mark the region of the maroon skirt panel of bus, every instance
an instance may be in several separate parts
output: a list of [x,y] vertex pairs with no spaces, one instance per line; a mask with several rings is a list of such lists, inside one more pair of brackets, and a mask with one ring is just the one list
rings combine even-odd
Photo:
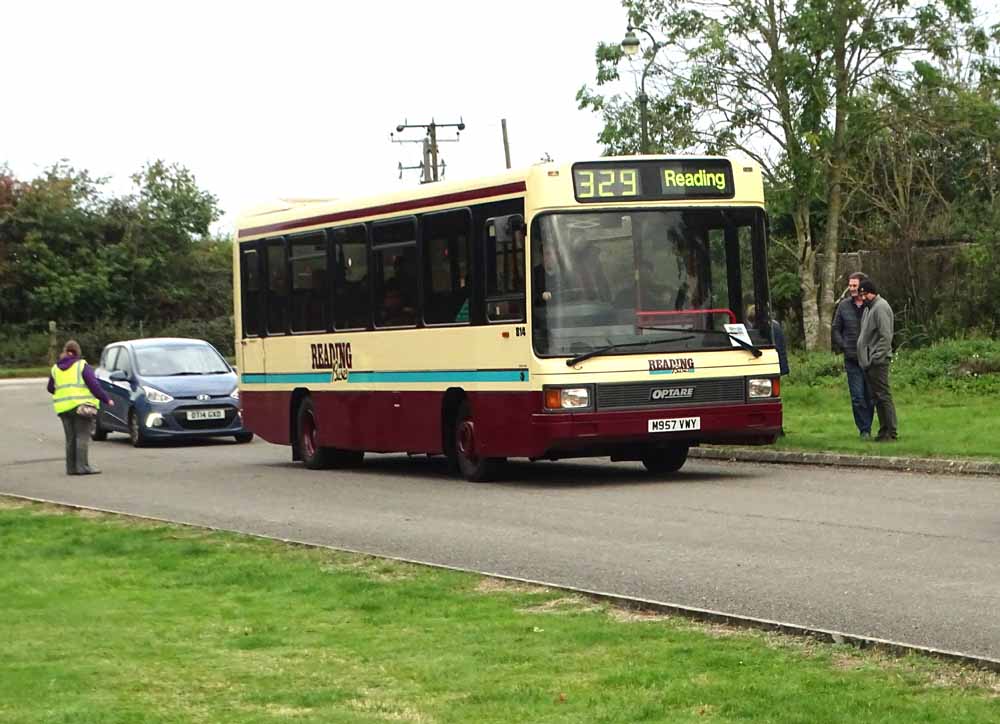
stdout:
[[[546,457],[585,454],[588,449],[605,451],[615,446],[681,441],[715,443],[767,444],[773,442],[782,424],[781,401],[742,404],[639,409],[608,412],[542,413],[542,392],[524,392],[467,392],[474,420],[477,453],[491,457]],[[387,452],[442,453],[441,411],[444,392],[311,392],[311,397],[317,416],[319,445],[348,449]],[[293,415],[290,392],[242,392],[244,426],[269,442],[290,445]],[[699,431],[648,433],[649,419],[700,417]]]

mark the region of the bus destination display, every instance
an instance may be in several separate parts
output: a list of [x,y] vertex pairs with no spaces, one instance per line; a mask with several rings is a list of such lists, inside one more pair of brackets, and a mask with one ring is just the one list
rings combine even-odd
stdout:
[[578,202],[593,202],[730,198],[734,197],[734,186],[731,165],[728,161],[720,159],[645,161],[633,164],[596,162],[573,165],[574,192]]

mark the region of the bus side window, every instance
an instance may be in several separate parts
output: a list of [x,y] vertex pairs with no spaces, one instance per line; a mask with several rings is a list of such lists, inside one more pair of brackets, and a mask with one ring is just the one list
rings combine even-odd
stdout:
[[485,255],[487,289],[486,294],[487,319],[491,322],[504,322],[523,321],[525,317],[525,235],[523,218],[518,214],[488,219],[486,224]]
[[470,267],[471,250],[470,245],[471,214],[469,209],[424,215],[421,222],[424,268],[424,319],[427,324],[469,323]]
[[418,282],[416,218],[411,217],[403,219],[372,224],[372,255],[376,327],[389,327],[416,326],[418,318]]
[[367,329],[369,325],[370,306],[368,284],[367,236],[365,227],[360,225],[351,227],[335,229],[331,233],[331,238],[334,245],[334,267],[333,271],[334,303],[334,326],[336,330],[353,329]]
[[310,332],[326,330],[327,311],[326,310],[329,293],[326,270],[327,262],[325,235],[321,232],[298,236],[289,239],[291,274],[291,327],[293,332]]

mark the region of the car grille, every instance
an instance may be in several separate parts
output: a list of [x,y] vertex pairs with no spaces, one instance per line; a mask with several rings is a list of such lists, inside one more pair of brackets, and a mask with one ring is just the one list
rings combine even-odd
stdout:
[[[660,382],[625,383],[619,384],[597,384],[596,403],[597,409],[648,408],[667,407],[720,403],[741,403],[745,401],[746,380],[742,377],[666,383]],[[673,388],[692,388],[691,396],[675,397],[666,397],[655,400],[651,398],[653,390],[667,390]]]
[[172,414],[176,423],[183,429],[194,430],[215,429],[228,427],[232,424],[237,414],[237,409],[230,405],[218,405],[209,409],[225,409],[226,415],[224,419],[194,420],[188,420],[186,414],[187,410],[193,410],[206,409],[206,406],[182,406],[174,410]]

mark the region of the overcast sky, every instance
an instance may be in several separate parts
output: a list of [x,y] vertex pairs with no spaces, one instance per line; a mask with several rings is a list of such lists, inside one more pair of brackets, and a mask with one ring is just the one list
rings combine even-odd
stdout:
[[[230,225],[241,208],[280,197],[347,197],[417,185],[418,171],[406,171],[400,181],[398,166],[420,162],[420,143],[391,144],[389,132],[399,123],[466,122],[459,143],[441,143],[447,180],[500,172],[505,167],[500,120],[506,117],[513,166],[528,166],[547,153],[557,160],[599,155],[597,116],[576,109],[575,92],[595,76],[594,50],[599,40],[620,40],[628,22],[619,0],[507,0],[498,4],[451,0],[342,2],[225,2],[176,0],[137,2],[35,0],[4,3],[0,35],[8,70],[4,83],[5,109],[0,115],[0,163],[6,161],[17,175],[28,179],[62,158],[97,175],[112,176],[114,192],[128,189],[128,176],[158,157],[190,168],[201,187],[217,195]],[[455,129],[441,129],[439,139],[455,138]],[[402,137],[419,140],[423,133],[414,128]]]
[[[280,197],[345,197],[389,191],[418,184],[418,171],[406,171],[400,181],[398,164],[415,165],[421,158],[419,143],[391,144],[389,134],[399,123],[466,122],[460,142],[440,144],[448,180],[489,174],[505,168],[500,119],[507,119],[513,166],[529,166],[547,153],[556,160],[599,155],[599,119],[576,108],[575,93],[583,83],[592,84],[595,72],[594,51],[599,40],[615,41],[623,37],[627,20],[619,0],[506,0],[502,3],[449,0],[286,1],[154,0],[111,1],[17,0],[4,4],[0,21],[0,44],[7,67],[0,118],[0,157],[21,177],[30,178],[61,159],[112,181],[111,191],[126,192],[130,175],[157,158],[189,167],[201,187],[217,195],[225,215],[218,230],[231,226],[239,210]],[[419,140],[423,134],[414,128],[402,137]],[[975,0],[979,8],[993,8],[993,0]],[[440,139],[454,138],[454,129],[441,129]]]

